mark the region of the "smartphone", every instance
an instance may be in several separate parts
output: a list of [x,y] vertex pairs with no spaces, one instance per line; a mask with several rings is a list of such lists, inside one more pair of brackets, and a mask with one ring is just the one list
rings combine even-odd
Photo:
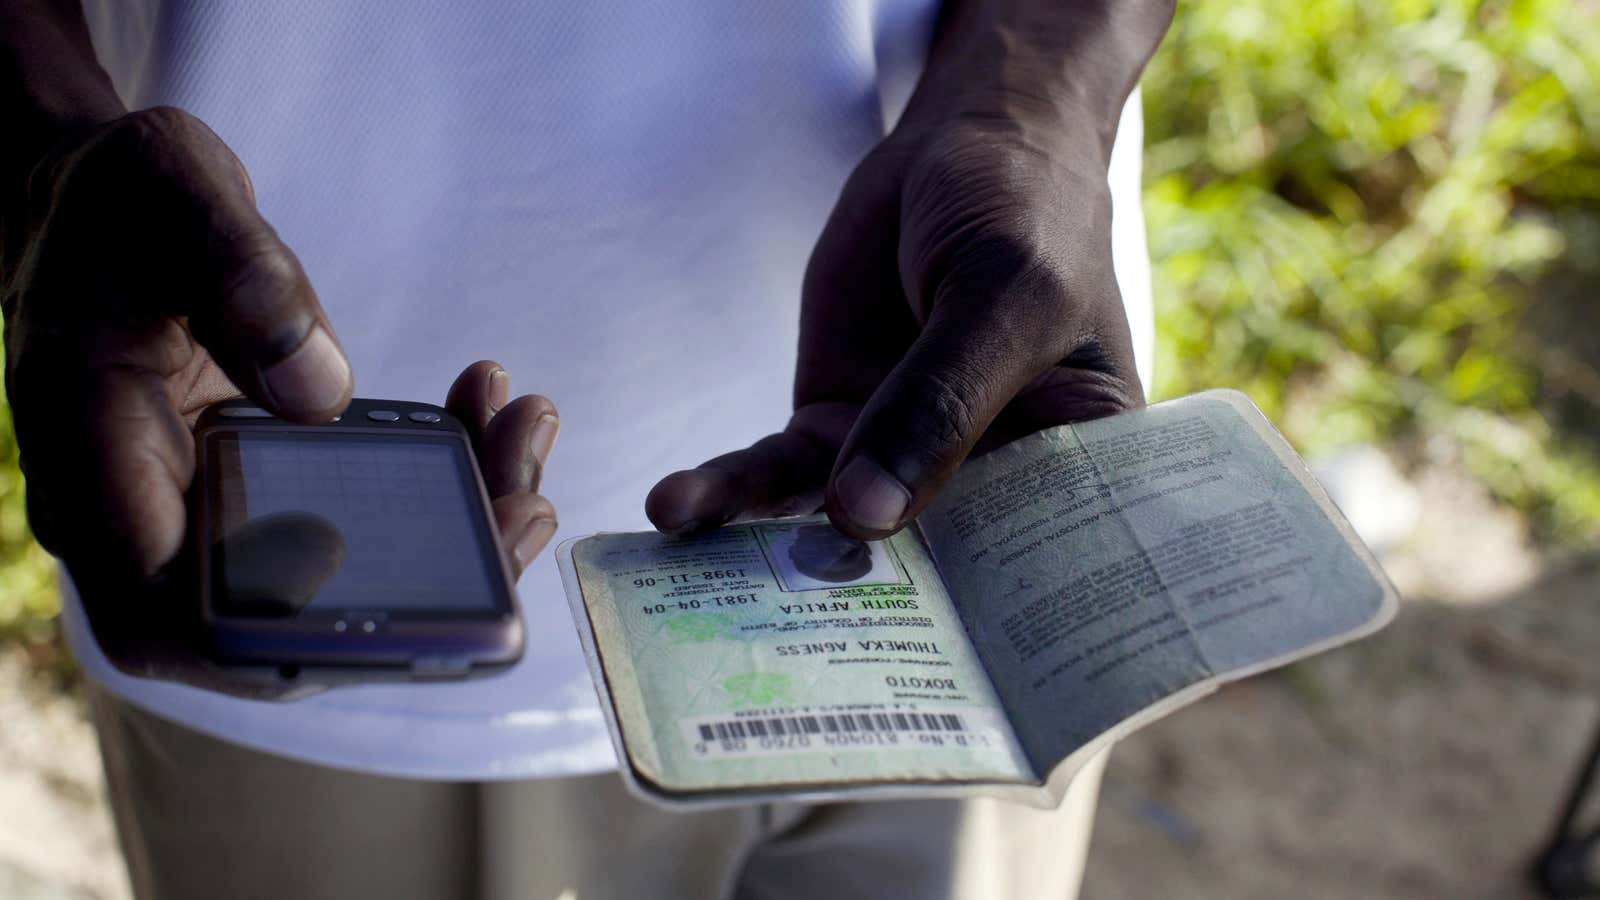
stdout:
[[397,673],[416,678],[464,677],[502,669],[520,657],[524,640],[511,570],[502,552],[486,490],[465,427],[440,407],[413,402],[355,399],[339,419],[314,426],[283,421],[245,400],[225,401],[206,409],[196,424],[197,473],[192,526],[203,630],[210,652],[217,663],[274,667],[291,678],[303,668]]

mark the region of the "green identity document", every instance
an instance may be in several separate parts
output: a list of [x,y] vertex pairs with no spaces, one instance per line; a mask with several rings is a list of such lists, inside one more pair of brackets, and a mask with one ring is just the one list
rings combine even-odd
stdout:
[[1386,578],[1296,455],[1245,396],[1214,390],[1097,421],[1042,431],[967,463],[915,525],[884,541],[856,542],[817,515],[742,524],[683,539],[653,533],[601,534],[567,541],[558,551],[566,588],[626,777],[642,796],[669,805],[990,793],[1040,805],[1057,803],[1072,775],[1100,747],[1230,681],[1374,632],[1392,616],[1398,599]]

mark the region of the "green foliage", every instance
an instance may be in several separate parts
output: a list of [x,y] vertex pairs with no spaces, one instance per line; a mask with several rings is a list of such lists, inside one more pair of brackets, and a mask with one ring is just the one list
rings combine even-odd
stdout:
[[39,643],[51,637],[50,619],[57,610],[58,598],[55,586],[55,568],[51,559],[31,538],[26,521],[23,480],[17,468],[17,450],[12,430],[9,408],[0,402],[0,639],[18,639],[30,643]]
[[[1156,280],[1159,350],[1157,396],[1228,384],[1247,390],[1303,448],[1444,434],[1494,490],[1534,512],[1562,538],[1600,535],[1600,474],[1591,443],[1558,434],[1549,420],[1544,349],[1529,339],[1523,315],[1568,250],[1563,220],[1600,217],[1600,18],[1593,7],[1545,0],[1504,3],[1326,0],[1306,3],[1238,0],[1184,4],[1144,80],[1147,123],[1146,208]],[[1598,329],[1591,280],[1572,328]]]

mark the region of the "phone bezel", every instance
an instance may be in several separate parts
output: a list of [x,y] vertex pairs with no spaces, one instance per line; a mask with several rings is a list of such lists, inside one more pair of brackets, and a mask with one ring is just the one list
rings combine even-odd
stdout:
[[[511,567],[503,552],[491,502],[464,426],[440,407],[414,402],[355,399],[339,420],[310,426],[269,417],[230,418],[227,409],[257,409],[248,401],[226,401],[209,408],[198,421],[195,434],[197,467],[192,498],[194,510],[192,536],[195,553],[201,617],[213,655],[220,661],[254,665],[426,668],[430,671],[453,671],[509,664],[521,656],[523,632]],[[214,443],[226,435],[243,433],[294,434],[334,440],[341,436],[447,439],[470,475],[469,504],[475,511],[475,533],[490,543],[482,548],[496,605],[490,610],[343,609],[305,613],[287,618],[236,615],[218,607],[215,589],[215,567],[209,537],[214,519],[217,476],[211,459]],[[366,414],[380,409],[398,412],[397,421],[372,421]],[[408,418],[413,411],[439,415],[438,423],[415,423]]]

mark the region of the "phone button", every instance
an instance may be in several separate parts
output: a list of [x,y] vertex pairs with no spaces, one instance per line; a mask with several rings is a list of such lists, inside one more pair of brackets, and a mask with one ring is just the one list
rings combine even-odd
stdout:
[[274,418],[273,413],[261,408],[250,406],[226,407],[218,410],[218,415],[227,418]]
[[413,422],[427,424],[435,424],[441,422],[441,416],[437,413],[425,411],[416,411],[409,413],[408,418]]
[[368,613],[347,613],[334,623],[333,627],[336,632],[345,633],[353,631],[364,634],[373,634],[385,625],[388,617],[385,613],[376,611]]
[[398,413],[392,410],[380,409],[376,409],[367,412],[367,418],[372,421],[389,422],[397,421],[400,417]]

